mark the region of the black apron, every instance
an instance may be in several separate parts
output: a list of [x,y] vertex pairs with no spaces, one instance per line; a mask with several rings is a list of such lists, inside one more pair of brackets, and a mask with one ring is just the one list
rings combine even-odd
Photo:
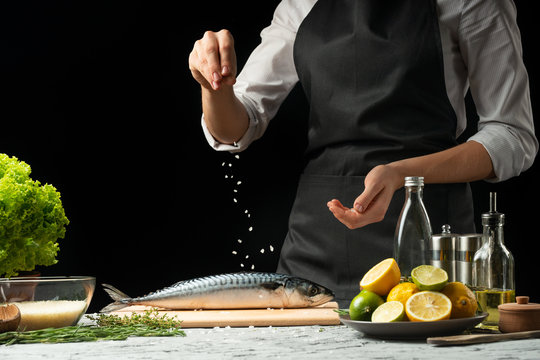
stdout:
[[[448,98],[445,85],[438,19],[434,0],[318,0],[299,28],[294,45],[294,59],[299,78],[310,104],[310,111],[306,165],[300,179],[289,221],[289,231],[283,245],[277,271],[309,279],[333,289],[340,307],[348,307],[350,301],[359,291],[359,282],[364,273],[381,260],[393,256],[393,238],[396,225],[405,197],[403,188],[396,192],[383,221],[350,231],[332,215],[325,204],[335,197],[349,207],[364,190],[364,176],[375,166],[401,159],[433,153],[456,145],[456,116]],[[443,224],[450,224],[454,233],[474,232],[472,197],[468,184],[425,185],[424,200],[435,234]]]

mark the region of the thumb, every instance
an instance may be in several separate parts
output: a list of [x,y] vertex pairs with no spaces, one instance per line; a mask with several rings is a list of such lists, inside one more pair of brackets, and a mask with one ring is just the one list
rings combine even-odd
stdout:
[[361,213],[365,212],[375,198],[382,190],[384,186],[375,184],[371,186],[366,186],[364,190],[356,199],[353,206],[355,210]]

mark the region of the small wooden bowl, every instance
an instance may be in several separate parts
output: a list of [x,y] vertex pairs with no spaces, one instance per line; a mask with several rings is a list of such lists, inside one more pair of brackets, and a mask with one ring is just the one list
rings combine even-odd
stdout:
[[529,296],[516,296],[516,303],[506,303],[498,306],[499,314],[499,330],[504,333],[525,331],[540,330],[540,304],[534,303],[529,303]]
[[16,305],[12,304],[10,305],[0,306],[0,333],[4,332],[13,331],[17,330],[20,322],[21,317],[19,309]]

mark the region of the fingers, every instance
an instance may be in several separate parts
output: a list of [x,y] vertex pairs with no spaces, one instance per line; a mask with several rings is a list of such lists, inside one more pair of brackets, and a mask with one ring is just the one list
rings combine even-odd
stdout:
[[196,41],[193,49],[189,57],[189,66],[193,76],[202,86],[209,89],[218,90],[222,84],[232,85],[235,83],[236,71],[236,55],[234,49],[234,41],[232,36],[228,30],[222,30],[218,32],[207,31],[202,38]]
[[339,200],[334,199],[327,203],[329,209],[337,219],[350,229],[354,229],[363,226],[363,218],[366,217],[354,209],[346,208],[348,207],[343,206]]

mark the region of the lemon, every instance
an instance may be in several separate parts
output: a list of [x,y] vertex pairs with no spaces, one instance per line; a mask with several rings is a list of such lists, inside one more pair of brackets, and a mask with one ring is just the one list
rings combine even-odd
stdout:
[[411,296],[406,303],[405,310],[408,318],[412,321],[436,321],[448,319],[450,318],[452,308],[452,304],[449,298],[442,293],[433,291],[421,291]]
[[386,296],[393,287],[399,283],[401,274],[397,262],[391,257],[380,262],[371,268],[363,277],[360,282],[360,288],[371,291],[381,296]]
[[449,282],[440,292],[444,294],[451,300],[452,304],[451,318],[463,318],[475,316],[478,306],[475,294],[464,284],[460,282]]
[[388,302],[393,301],[399,301],[405,306],[406,302],[410,296],[419,291],[419,290],[416,284],[409,282],[403,282],[393,287],[388,294],[386,299]]
[[349,309],[349,313],[351,320],[370,321],[372,314],[378,307],[384,303],[384,300],[380,296],[373,292],[367,290],[363,290],[351,301]]
[[448,280],[448,275],[446,271],[440,268],[430,265],[421,265],[414,268],[411,273],[412,280],[416,284],[420,291],[439,291],[447,284]]
[[399,301],[389,301],[381,305],[373,312],[371,320],[373,322],[391,322],[400,321],[404,319],[405,315],[405,306]]

